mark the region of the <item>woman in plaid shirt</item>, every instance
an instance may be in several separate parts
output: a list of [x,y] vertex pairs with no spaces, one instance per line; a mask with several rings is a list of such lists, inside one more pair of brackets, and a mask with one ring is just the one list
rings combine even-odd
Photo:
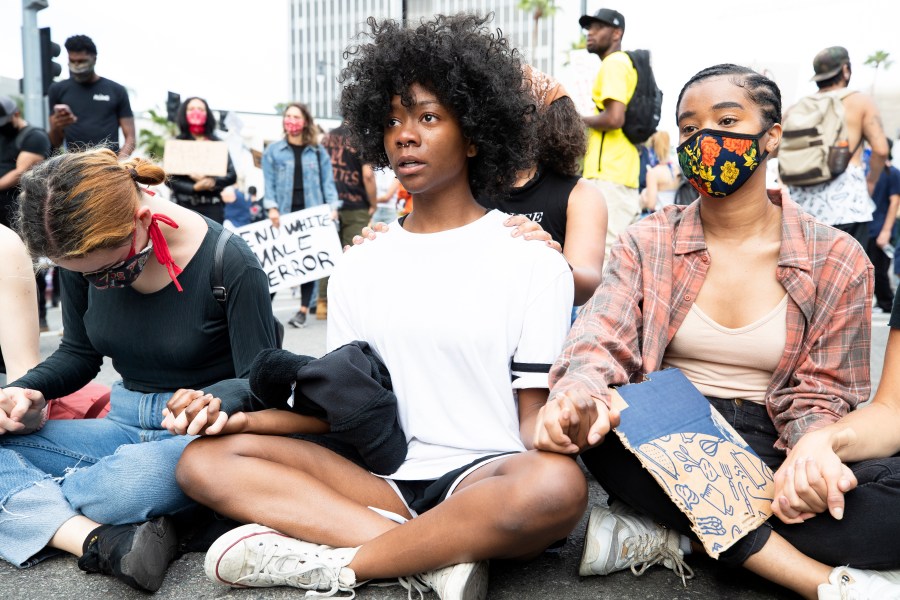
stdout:
[[[782,135],[780,93],[774,82],[748,68],[719,64],[699,72],[684,86],[677,104],[680,167],[701,197],[688,207],[669,206],[626,230],[613,248],[603,282],[574,325],[563,352],[551,371],[551,401],[545,406],[538,447],[581,454],[584,463],[613,498],[612,508],[595,507],[589,523],[580,574],[605,574],[631,567],[635,573],[657,562],[690,577],[684,555],[701,548],[691,533],[689,521],[616,436],[605,436],[619,419],[609,407],[608,387],[639,381],[648,373],[670,367],[679,367],[778,475],[774,517],[719,556],[723,562],[743,566],[806,597],[832,598],[851,591],[861,597],[898,598],[900,588],[884,577],[861,569],[900,568],[897,458],[852,463],[833,476],[835,460],[811,432],[829,428],[870,396],[869,372],[872,270],[863,250],[850,236],[817,222],[787,198],[770,201],[765,184],[766,158],[777,150]],[[893,447],[876,452],[840,454],[847,461],[894,453]],[[846,507],[835,499],[846,492]]]

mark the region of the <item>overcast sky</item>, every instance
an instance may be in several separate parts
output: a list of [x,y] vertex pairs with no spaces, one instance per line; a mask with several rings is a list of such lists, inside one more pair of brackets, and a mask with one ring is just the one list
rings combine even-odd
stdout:
[[[288,5],[286,0],[256,0],[252,2],[226,2],[210,0],[156,0],[140,3],[127,0],[50,0],[50,7],[38,13],[38,26],[51,26],[54,41],[62,44],[67,36],[80,33],[92,36],[99,49],[97,72],[129,87],[136,111],[164,105],[167,90],[204,97],[216,108],[270,113],[276,103],[289,100],[288,34],[287,27]],[[900,61],[900,3],[896,0],[756,0],[748,2],[717,0],[643,0],[637,2],[589,0],[589,12],[601,6],[617,6],[626,16],[625,48],[647,47],[654,51],[654,66],[665,95],[664,122],[671,121],[675,99],[682,84],[699,69],[720,62],[735,62],[771,70],[783,90],[787,104],[816,88],[808,82],[813,55],[823,47],[840,44],[848,47],[854,68],[853,87],[868,91],[874,71],[862,64],[866,56],[883,49]],[[0,75],[21,78],[21,0],[0,0]],[[577,24],[581,0],[560,0],[557,18],[573,24],[566,31],[574,41],[581,32]],[[879,90],[900,89],[900,62],[877,76]],[[67,77],[65,50],[60,59]]]

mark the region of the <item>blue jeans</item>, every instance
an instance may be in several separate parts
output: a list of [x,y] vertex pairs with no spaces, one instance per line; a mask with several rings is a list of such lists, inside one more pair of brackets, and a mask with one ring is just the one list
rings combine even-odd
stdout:
[[195,436],[174,436],[160,428],[162,410],[172,393],[143,393],[126,390],[119,381],[112,388],[110,413],[102,419],[48,421],[41,430],[27,435],[0,435],[0,557],[19,567],[31,566],[51,554],[41,552],[62,524],[79,514],[102,524],[122,524],[146,521],[157,516],[176,513],[195,504],[180,489],[175,478],[175,469],[183,449]]

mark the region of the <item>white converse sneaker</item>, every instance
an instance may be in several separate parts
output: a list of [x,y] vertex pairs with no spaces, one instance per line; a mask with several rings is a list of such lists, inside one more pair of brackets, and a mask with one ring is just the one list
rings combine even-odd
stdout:
[[483,561],[471,563],[462,563],[426,572],[410,577],[399,578],[399,584],[410,592],[410,598],[413,591],[418,592],[421,600],[428,591],[434,591],[441,600],[486,600],[488,587],[488,561]]
[[887,571],[883,572],[868,570],[863,570],[840,566],[833,569],[829,576],[829,582],[818,586],[818,600],[900,600],[900,583],[897,582],[900,577],[896,571]]
[[628,568],[637,576],[642,575],[649,567],[661,563],[685,580],[693,577],[693,571],[684,561],[678,534],[659,525],[620,503],[614,503],[615,509],[598,506],[592,508],[586,532],[583,552],[579,570],[580,576],[605,575]]
[[358,586],[354,571],[347,566],[356,554],[357,548],[333,548],[329,546],[313,544],[292,538],[262,525],[249,524],[234,529],[219,537],[210,547],[205,558],[205,572],[212,581],[238,587],[260,587],[289,586],[309,590],[307,596],[332,596],[339,592],[350,592],[349,599],[355,596],[354,588]]

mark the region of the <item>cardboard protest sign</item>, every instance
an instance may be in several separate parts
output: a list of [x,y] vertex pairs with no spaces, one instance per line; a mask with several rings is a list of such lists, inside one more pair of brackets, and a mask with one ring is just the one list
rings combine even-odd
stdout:
[[225,141],[166,140],[164,152],[164,169],[168,174],[189,175],[196,174],[208,176],[223,176],[227,174],[228,147]]
[[329,276],[342,255],[342,248],[334,222],[331,218],[331,209],[327,204],[295,212],[279,215],[280,227],[275,227],[268,219],[235,229],[234,233],[241,236],[248,244],[259,260],[268,278],[270,291],[274,292]]
[[709,555],[714,558],[771,516],[771,504],[774,494],[774,476],[769,468],[677,368],[650,373],[645,382],[623,386],[612,392],[613,406],[621,411],[621,423],[615,430],[625,446],[634,453],[668,495],[690,519],[692,527]]

